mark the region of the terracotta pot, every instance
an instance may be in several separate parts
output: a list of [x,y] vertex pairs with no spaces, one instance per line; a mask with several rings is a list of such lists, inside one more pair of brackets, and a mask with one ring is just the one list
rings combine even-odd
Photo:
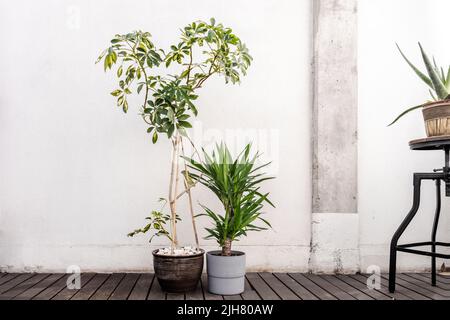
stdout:
[[157,254],[158,250],[153,250],[153,260],[155,275],[163,291],[171,293],[178,293],[191,291],[195,290],[199,282],[203,270],[204,256],[205,251],[201,249],[201,253],[195,255],[185,256],[170,256]]
[[450,100],[441,101],[428,103],[424,105],[422,110],[425,124],[426,133],[428,137],[450,135]]

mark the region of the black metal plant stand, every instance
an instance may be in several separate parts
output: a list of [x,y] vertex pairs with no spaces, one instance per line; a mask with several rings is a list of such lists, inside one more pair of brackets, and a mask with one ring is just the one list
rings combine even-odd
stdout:
[[[396,270],[396,265],[397,251],[426,256],[431,256],[431,281],[433,286],[436,286],[436,258],[450,259],[450,254],[442,254],[436,252],[436,246],[450,247],[450,243],[437,242],[436,237],[441,208],[441,181],[444,181],[445,185],[446,196],[450,198],[450,165],[449,167],[450,136],[445,137],[435,137],[411,141],[409,144],[412,150],[443,150],[445,153],[445,164],[443,168],[433,170],[433,173],[414,173],[413,178],[413,183],[414,191],[412,208],[395,233],[391,241],[390,254],[389,285],[389,290],[392,294],[395,290]],[[436,207],[434,221],[431,236],[431,241],[398,245],[398,241],[416,214],[419,208],[420,202],[421,182],[424,180],[434,180],[436,187]],[[431,246],[431,251],[416,250],[414,247]]]

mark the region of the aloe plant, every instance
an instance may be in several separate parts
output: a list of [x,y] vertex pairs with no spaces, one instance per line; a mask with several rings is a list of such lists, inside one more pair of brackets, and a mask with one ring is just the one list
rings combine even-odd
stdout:
[[[214,223],[214,228],[206,228],[208,235],[205,239],[214,238],[222,249],[222,256],[230,256],[232,242],[237,240],[242,236],[246,236],[248,231],[261,231],[270,227],[270,223],[261,217],[264,204],[267,203],[274,206],[268,198],[269,193],[261,193],[260,186],[262,182],[273,178],[259,171],[270,163],[254,166],[259,154],[250,157],[251,144],[247,145],[241,153],[234,159],[231,155],[225,143],[216,146],[216,150],[210,155],[203,150],[204,160],[200,163],[191,158],[184,157],[188,162],[188,166],[190,170],[189,175],[212,191],[223,205],[223,214],[215,212],[206,206],[202,206],[205,211],[202,215],[210,217]],[[259,220],[265,226],[259,226],[254,223]]]
[[[426,68],[426,74],[420,71],[405,55],[400,48],[398,44],[396,44],[399,51],[401,55],[407,63],[421,80],[429,87],[429,91],[433,101],[437,101],[446,100],[450,99],[450,65],[444,73],[444,68],[438,66],[434,57],[431,60],[428,56],[420,43],[418,42],[424,64]],[[424,104],[420,104],[420,105],[412,107],[408,109],[403,112],[391,123],[388,125],[390,126],[397,122],[399,119],[408,113],[416,109],[423,107]]]

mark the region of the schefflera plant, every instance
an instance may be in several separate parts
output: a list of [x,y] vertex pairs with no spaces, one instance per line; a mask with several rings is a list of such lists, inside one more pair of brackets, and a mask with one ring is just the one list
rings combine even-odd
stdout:
[[[421,80],[428,86],[430,95],[431,95],[433,101],[442,101],[450,99],[450,66],[445,69],[438,66],[434,57],[431,60],[420,43],[418,43],[426,70],[426,74],[418,69],[405,55],[400,48],[398,44],[396,44],[401,55],[407,63]],[[390,126],[397,122],[403,116],[412,111],[423,107],[424,103],[410,108],[401,113],[389,126]]]
[[[233,33],[232,29],[216,23],[213,17],[210,22],[198,21],[189,24],[181,30],[181,38],[178,43],[170,46],[170,50],[164,51],[153,44],[150,32],[137,31],[125,34],[117,34],[111,41],[111,45],[100,54],[97,62],[103,61],[104,71],[112,69],[117,64],[116,74],[118,81],[118,88],[110,93],[117,99],[117,105],[126,113],[129,107],[127,97],[134,93],[143,96],[140,115],[147,125],[147,133],[151,135],[152,142],[157,143],[159,136],[164,135],[170,140],[172,148],[170,179],[169,183],[168,202],[170,209],[170,238],[172,252],[178,245],[176,228],[177,214],[177,200],[187,193],[197,249],[199,244],[193,209],[191,189],[197,182],[184,175],[184,190],[180,192],[179,185],[181,166],[187,171],[186,163],[181,163],[181,156],[185,156],[183,144],[185,138],[192,144],[187,131],[192,127],[190,119],[198,114],[195,102],[198,97],[197,92],[212,75],[224,75],[226,83],[239,83],[241,76],[245,75],[252,59],[245,44]],[[177,65],[177,73],[169,73],[170,65]],[[167,75],[161,75],[161,70],[167,69]],[[152,229],[144,227],[144,231]]]

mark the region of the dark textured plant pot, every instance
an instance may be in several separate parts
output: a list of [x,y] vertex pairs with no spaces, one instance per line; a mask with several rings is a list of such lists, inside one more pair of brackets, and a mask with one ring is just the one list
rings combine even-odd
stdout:
[[201,253],[196,255],[184,256],[173,256],[159,255],[155,252],[159,250],[153,250],[153,260],[155,275],[157,278],[162,290],[171,293],[178,293],[191,291],[195,290],[199,282],[203,269],[205,251],[201,249]]
[[245,274],[245,253],[238,251],[232,251],[232,256],[221,256],[221,251],[211,251],[207,253],[207,257],[208,291],[214,294],[223,295],[235,295],[244,292]]
[[425,123],[426,133],[428,137],[450,135],[450,99],[445,101],[441,101],[429,103],[424,105],[422,110]]

